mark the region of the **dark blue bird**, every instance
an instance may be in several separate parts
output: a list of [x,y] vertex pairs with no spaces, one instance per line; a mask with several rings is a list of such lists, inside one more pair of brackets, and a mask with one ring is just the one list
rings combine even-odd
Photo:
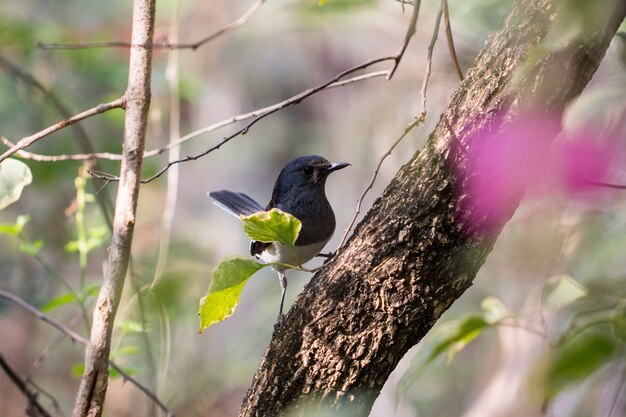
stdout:
[[[301,231],[295,243],[295,251],[279,242],[267,243],[252,241],[250,247],[251,254],[267,263],[278,263],[297,266],[305,263],[317,255],[331,238],[335,229],[335,215],[325,193],[325,183],[329,174],[351,164],[341,162],[332,164],[322,156],[300,156],[289,162],[281,171],[275,183],[271,199],[268,205],[264,208],[253,199],[246,194],[224,190],[210,192],[209,195],[216,200],[217,205],[239,218],[240,215],[250,215],[257,212],[277,208],[296,217],[302,224]],[[281,318],[287,283],[284,267],[274,266],[273,268],[277,271],[281,288],[281,298],[279,316]]]

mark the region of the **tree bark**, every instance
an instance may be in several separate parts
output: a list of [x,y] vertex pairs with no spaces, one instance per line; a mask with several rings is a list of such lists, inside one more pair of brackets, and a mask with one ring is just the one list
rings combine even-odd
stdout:
[[[500,231],[519,203],[524,189],[515,191],[501,216],[471,215],[472,206],[466,204],[469,191],[468,177],[472,175],[468,149],[473,135],[485,128],[492,132],[501,132],[528,109],[539,109],[553,120],[558,120],[566,105],[580,94],[595,72],[626,13],[626,0],[610,0],[597,6],[598,16],[590,16],[578,37],[561,39],[558,47],[546,48],[545,40],[555,36],[556,22],[565,18],[564,9],[571,1],[547,0],[515,0],[502,30],[491,36],[457,91],[425,147],[401,168],[338,255],[314,276],[275,332],[244,400],[240,416],[304,415],[306,410],[329,407],[336,411],[349,411],[349,415],[367,415],[389,375],[406,352],[421,340],[442,314],[470,285],[491,250]],[[543,140],[547,148],[553,138],[553,134]],[[472,224],[464,223],[467,218],[474,219]],[[484,232],[484,225],[489,225],[489,233]]]
[[86,351],[85,368],[77,396],[73,413],[74,417],[101,416],[107,388],[109,373],[108,369],[111,338],[116,312],[121,296],[128,266],[134,228],[142,162],[145,145],[146,130],[151,96],[150,90],[155,9],[155,0],[135,0],[133,7],[132,32],[132,45],[130,49],[128,86],[124,97],[126,110],[123,152],[115,210],[112,236],[104,279],[94,312],[89,346]]

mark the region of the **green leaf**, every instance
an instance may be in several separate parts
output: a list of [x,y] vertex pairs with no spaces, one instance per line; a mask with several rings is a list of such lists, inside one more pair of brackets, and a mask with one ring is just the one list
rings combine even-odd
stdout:
[[457,354],[486,329],[494,326],[508,315],[508,311],[503,303],[495,297],[487,297],[481,302],[482,314],[468,315],[459,319],[446,322],[434,329],[431,335],[413,360],[409,370],[401,377],[396,395],[397,399],[401,397],[411,384],[418,379],[428,366],[437,358],[447,352],[447,365],[451,362]]
[[41,240],[37,240],[33,242],[22,242],[20,245],[20,250],[24,253],[30,255],[34,255],[38,253],[41,249],[43,247],[43,243]]
[[264,211],[248,216],[241,216],[244,228],[244,230],[252,240],[263,242],[280,242],[293,247],[301,229],[301,222],[293,216],[278,209],[274,208],[269,211]]
[[116,349],[112,351],[110,357],[112,360],[116,360],[125,357],[125,356],[136,355],[140,353],[140,350],[138,346],[134,345],[127,345],[129,346],[124,346]]
[[486,322],[490,324],[495,324],[507,316],[508,311],[505,305],[496,297],[491,296],[485,298],[481,303],[481,307],[483,310],[483,317]]
[[578,338],[573,342],[567,344],[562,348],[555,352],[555,357],[550,361],[547,371],[547,393],[550,398],[554,398],[562,389],[571,384],[579,382],[585,379],[602,366],[612,360],[617,349],[617,345],[616,340],[607,335],[596,333],[587,333]]
[[551,277],[547,280],[542,291],[542,299],[543,305],[552,310],[559,310],[569,305],[588,294],[588,289],[583,286],[568,275],[560,275]]
[[49,301],[43,306],[41,310],[45,313],[50,311],[54,309],[77,301],[75,296],[71,293],[65,293],[53,298]]
[[18,200],[24,187],[32,182],[32,174],[28,166],[22,162],[15,159],[5,159],[0,165],[0,210],[8,206]]
[[30,220],[30,215],[20,215],[17,219],[15,224],[8,223],[4,223],[0,224],[0,234],[19,235],[22,231],[24,227]]
[[621,342],[626,344],[626,305],[622,305],[616,309],[612,318],[612,326],[613,332],[616,338],[618,338]]
[[201,299],[199,305],[200,327],[199,332],[203,333],[205,329],[215,323],[223,320],[230,316],[238,303],[241,292],[248,279],[257,271],[268,265],[256,262],[252,259],[238,256],[224,260],[217,266],[213,272],[211,283],[206,296]]
[[[77,363],[72,366],[71,371],[72,375],[79,378],[83,375],[85,367],[83,363]],[[116,378],[122,375],[109,365],[109,378]],[[120,368],[128,375],[133,375],[137,373],[137,371],[135,368],[127,367]]]
[[142,323],[130,320],[124,320],[126,321],[116,322],[115,325],[121,329],[123,333],[127,334],[128,333],[146,333],[149,329],[145,326]]

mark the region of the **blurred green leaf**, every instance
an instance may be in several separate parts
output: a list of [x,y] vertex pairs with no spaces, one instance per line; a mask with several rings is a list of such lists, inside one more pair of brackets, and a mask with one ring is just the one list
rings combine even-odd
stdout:
[[139,347],[135,345],[129,345],[121,347],[120,347],[112,351],[110,356],[112,360],[114,360],[127,356],[133,355],[137,355],[140,351]]
[[[77,363],[72,366],[71,371],[72,375],[78,378],[82,377],[85,368],[83,363]],[[109,367],[109,378],[116,378],[122,376],[119,372],[110,366]],[[120,368],[128,375],[133,375],[137,373],[137,371],[135,368],[127,367]]]
[[28,166],[24,163],[15,159],[9,158],[0,163],[0,210],[8,206],[18,200],[24,187],[32,182],[32,174]]
[[[85,242],[85,246],[87,253],[98,247],[99,247],[106,243],[107,240],[108,230],[106,226],[99,226],[97,227],[92,227],[87,230],[87,238]],[[79,252],[81,244],[80,240],[68,241],[64,248],[65,251],[70,253]]]
[[50,311],[54,309],[77,301],[75,295],[68,292],[55,297],[49,301],[43,306],[41,310],[45,313]]
[[244,230],[252,240],[263,242],[280,242],[293,247],[301,229],[301,222],[295,217],[276,208],[274,208],[269,211],[264,211],[248,216],[241,216],[244,228]]
[[85,369],[84,363],[77,363],[73,365],[71,369],[71,372],[74,377],[76,377],[80,378],[84,372],[84,368]]
[[123,320],[125,321],[116,322],[115,325],[121,329],[123,333],[144,333],[150,330],[145,326],[142,323],[130,320]]
[[19,235],[22,231],[24,227],[30,220],[30,215],[19,215],[15,223],[14,224],[8,223],[4,223],[0,224],[0,234]]
[[408,371],[401,377],[396,395],[396,399],[400,398],[414,381],[418,379],[428,366],[438,357],[447,352],[447,364],[451,362],[457,354],[486,329],[497,325],[499,321],[505,318],[508,312],[505,305],[498,299],[494,297],[487,297],[481,303],[482,313],[470,315],[443,323],[434,329],[412,362]]
[[42,241],[40,240],[36,240],[33,242],[22,242],[20,245],[20,251],[21,251],[26,254],[30,255],[34,255],[38,253],[41,249],[44,246]]
[[481,307],[483,310],[483,317],[488,324],[494,324],[503,319],[507,315],[508,311],[505,305],[496,297],[491,296],[485,298],[481,303]]
[[626,343],[626,305],[622,305],[616,309],[612,318],[612,329],[615,336],[617,338],[623,343]]
[[223,320],[230,316],[238,303],[241,292],[248,279],[257,271],[268,265],[256,262],[253,259],[237,256],[222,261],[214,270],[208,292],[200,301],[199,309],[200,323],[199,333],[203,333],[205,329],[215,323]]
[[546,377],[548,397],[554,398],[562,389],[571,384],[579,382],[587,378],[602,366],[612,360],[617,349],[617,341],[610,336],[594,332],[584,334],[557,350],[548,365]]
[[548,278],[542,291],[542,301],[543,305],[550,309],[559,310],[569,305],[580,298],[585,297],[588,293],[588,289],[583,286],[568,275],[559,275]]

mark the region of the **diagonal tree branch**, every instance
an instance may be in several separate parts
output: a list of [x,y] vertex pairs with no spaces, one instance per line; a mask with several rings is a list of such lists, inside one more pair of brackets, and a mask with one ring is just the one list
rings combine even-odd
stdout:
[[108,103],[102,104],[82,112],[52,125],[32,135],[20,139],[16,144],[6,151],[0,156],[0,162],[20,151],[30,146],[37,141],[68,126],[98,114],[100,114],[113,109],[126,107],[126,97],[122,97]]
[[12,369],[2,354],[0,352],[0,368],[2,368],[8,376],[28,400],[27,413],[29,416],[36,417],[52,417],[43,406],[39,403],[36,392],[35,394],[28,385],[27,381],[20,377],[16,371]]
[[[190,49],[194,51],[202,46],[243,26],[258,12],[267,0],[257,0],[244,14],[232,23],[217,31],[195,42],[184,43],[172,42],[168,40],[158,41],[152,44],[151,49]],[[61,43],[49,43],[37,42],[38,49],[45,50],[51,50],[58,49],[73,50],[93,48],[130,48],[133,44],[128,42],[120,41],[107,41],[101,42]]]
[[[402,167],[361,223],[341,252],[313,277],[275,332],[243,402],[240,417],[298,416],[330,407],[334,415],[349,410],[351,416],[366,416],[386,380],[405,353],[421,340],[438,319],[469,286],[491,250],[499,232],[513,213],[523,194],[523,189],[516,190],[498,214],[480,213],[467,201],[472,194],[468,179],[474,175],[470,158],[473,137],[486,129],[494,134],[493,141],[501,141],[507,128],[527,110],[543,111],[555,124],[566,105],[581,92],[596,70],[614,34],[626,15],[626,1],[612,0],[599,7],[595,26],[586,27],[581,36],[557,48],[546,50],[541,44],[556,19],[563,14],[563,2],[556,0],[515,0],[503,29],[491,36],[457,91],[425,147]],[[541,146],[549,146],[555,131],[542,138]],[[515,138],[530,147],[534,138]],[[538,51],[542,53],[541,59],[527,59]]]

